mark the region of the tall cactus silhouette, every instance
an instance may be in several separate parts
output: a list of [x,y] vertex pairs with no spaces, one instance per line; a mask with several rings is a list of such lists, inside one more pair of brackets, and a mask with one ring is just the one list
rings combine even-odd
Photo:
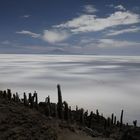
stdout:
[[114,125],[116,125],[116,115],[114,118]]
[[97,122],[99,122],[100,118],[99,112],[97,108],[96,112],[97,118]]
[[122,127],[123,123],[123,110],[121,111],[120,124],[120,129]]
[[58,93],[58,103],[61,103],[62,105],[62,101],[61,88],[59,84],[57,85]]
[[80,122],[83,126],[85,124],[84,117],[84,109],[82,107],[80,110]]
[[52,113],[52,111],[50,101],[50,97],[48,97],[50,96],[46,97],[45,102],[47,107],[46,108],[46,112],[49,117]]
[[115,124],[114,123],[114,114],[112,112],[111,119],[111,125]]
[[34,92],[35,104],[38,105],[38,97],[36,91]]
[[63,106],[62,101],[61,88],[59,84],[57,85],[58,95],[58,101],[57,108],[58,112],[58,116],[61,120],[63,117],[63,113],[62,115],[63,111]]
[[27,106],[28,104],[26,93],[24,91],[24,105]]
[[33,97],[34,97],[33,101],[36,109],[38,109],[38,96],[36,91],[35,90]]
[[29,100],[28,98],[30,105],[30,107],[33,108],[34,104],[34,99],[31,93],[29,93]]
[[11,100],[11,98],[12,94],[10,89],[7,89],[7,95],[9,100]]

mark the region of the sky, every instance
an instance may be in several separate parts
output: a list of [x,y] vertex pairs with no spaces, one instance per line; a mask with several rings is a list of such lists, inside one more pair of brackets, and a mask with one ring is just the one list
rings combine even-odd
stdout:
[[20,54],[83,54],[106,55],[140,55],[140,0],[0,0],[0,53],[9,54],[9,53]]

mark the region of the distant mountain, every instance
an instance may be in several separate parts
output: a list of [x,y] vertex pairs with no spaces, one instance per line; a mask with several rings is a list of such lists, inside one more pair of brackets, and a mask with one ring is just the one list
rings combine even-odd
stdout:
[[96,54],[84,54],[71,52],[66,51],[62,49],[56,49],[52,50],[46,53],[49,54],[62,55],[98,55]]
[[61,49],[55,49],[50,51],[46,54],[55,54],[59,55],[64,54],[71,54],[69,52]]

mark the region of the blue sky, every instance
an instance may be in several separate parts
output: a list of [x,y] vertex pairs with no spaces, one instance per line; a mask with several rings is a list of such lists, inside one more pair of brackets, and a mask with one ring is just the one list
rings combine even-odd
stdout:
[[58,53],[62,52],[67,54],[71,53],[80,54],[88,54],[111,55],[140,55],[140,0],[0,0],[0,53],[54,53],[54,52]]

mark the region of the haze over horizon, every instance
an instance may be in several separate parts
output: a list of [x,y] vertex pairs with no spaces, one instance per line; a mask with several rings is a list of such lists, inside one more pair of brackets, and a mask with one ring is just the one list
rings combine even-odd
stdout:
[[27,54],[87,54],[110,55],[140,55],[140,0],[108,0],[110,1],[102,0],[58,0],[60,1],[52,0],[1,0],[0,3],[0,53]]

